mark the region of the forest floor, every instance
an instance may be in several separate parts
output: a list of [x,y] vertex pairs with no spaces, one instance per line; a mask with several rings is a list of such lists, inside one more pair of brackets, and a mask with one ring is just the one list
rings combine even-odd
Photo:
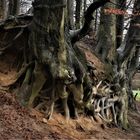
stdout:
[[[16,100],[14,94],[9,93],[0,91],[0,140],[60,140],[89,140],[87,139],[96,140],[100,140],[104,139],[113,140],[122,140],[120,139],[127,140],[139,140],[140,136],[140,115],[134,112],[129,112],[129,121],[131,125],[130,129],[126,131],[122,130],[121,129],[105,125],[103,128],[103,123],[99,118],[97,123],[89,117],[81,116],[77,120],[75,119],[71,119],[67,123],[65,119],[62,114],[56,113],[54,113],[52,119],[48,121],[45,118],[44,114],[41,113],[33,109],[28,109],[20,106]],[[140,102],[137,103],[138,107],[139,109],[140,107]]]
[[[52,119],[48,121],[43,113],[33,109],[29,109],[24,107],[21,107],[16,99],[15,94],[10,92],[9,89],[2,87],[9,85],[14,82],[15,78],[16,72],[14,68],[11,67],[14,62],[16,54],[11,55],[11,52],[10,52],[4,56],[0,56],[0,140],[60,140],[98,140],[106,139],[111,140],[140,140],[140,115],[133,111],[129,111],[129,115],[130,129],[126,131],[115,127],[110,125],[110,126],[103,123],[98,117],[98,121],[95,121],[89,117],[82,115],[77,119],[71,119],[67,123],[64,116],[59,113],[54,112]],[[86,55],[89,60],[93,62],[98,71],[103,71],[102,63],[98,61],[97,57],[95,55],[91,55],[90,51],[86,47]],[[140,102],[137,102],[138,107],[140,110]],[[87,47],[83,43],[82,46]]]

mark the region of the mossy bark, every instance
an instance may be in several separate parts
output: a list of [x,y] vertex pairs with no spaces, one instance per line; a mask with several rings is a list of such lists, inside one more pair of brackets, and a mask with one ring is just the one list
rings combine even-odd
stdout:
[[[122,14],[120,15],[116,15],[116,22],[117,20],[116,29],[116,47],[119,48],[123,40],[123,35],[124,21],[124,15]],[[116,6],[116,8],[124,11],[125,13],[126,9],[126,0],[117,0],[117,4],[118,3],[120,4]]]
[[34,51],[35,56],[40,62],[40,63],[49,65],[51,72],[55,78],[58,77],[58,78],[67,76],[68,75],[67,64],[67,51],[65,46],[64,31],[64,7],[66,6],[64,2],[61,0],[57,1],[43,1],[39,6],[38,1],[35,1],[33,5],[34,7],[34,18],[31,27],[31,31],[30,40],[32,41],[30,44]]
[[[116,16],[114,14],[110,14],[110,15],[106,13],[105,14],[105,9],[114,8],[116,7],[112,4],[108,4],[110,3],[107,4],[103,7],[101,9],[101,15],[99,28],[98,33],[98,43],[96,49],[97,53],[102,57],[102,60],[104,60],[108,58],[111,61],[115,61],[116,57]],[[116,0],[113,0],[113,2],[116,2]]]

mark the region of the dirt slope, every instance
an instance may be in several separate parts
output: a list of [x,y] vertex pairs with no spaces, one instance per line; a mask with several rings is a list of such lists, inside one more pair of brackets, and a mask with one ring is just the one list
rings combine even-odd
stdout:
[[[122,139],[127,139],[133,140],[131,139],[139,140],[140,136],[140,117],[138,114],[134,113],[130,113],[129,119],[132,125],[131,130],[127,131],[121,131],[121,129],[115,128],[114,127],[110,128],[106,126],[105,126],[104,130],[101,126],[102,126],[102,122],[100,121],[96,122],[93,120],[87,117],[81,116],[78,120],[74,120],[72,119],[68,122],[66,122],[64,117],[60,114],[54,113],[53,118],[53,119],[48,121],[46,120],[44,115],[35,110],[28,109],[20,106],[16,100],[15,99],[14,95],[6,92],[0,92],[0,140],[57,140],[61,139],[62,140],[79,140],[84,139],[82,140],[89,139],[93,140],[100,139],[107,139],[111,140]],[[140,103],[138,103],[138,104],[140,108]]]

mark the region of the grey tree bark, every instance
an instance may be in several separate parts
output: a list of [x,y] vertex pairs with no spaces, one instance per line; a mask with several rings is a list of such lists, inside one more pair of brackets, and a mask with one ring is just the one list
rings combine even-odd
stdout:
[[8,16],[13,15],[14,15],[14,16],[19,14],[20,6],[20,0],[9,0],[8,12]]
[[122,83],[123,83],[127,91],[127,95],[129,100],[128,101],[128,106],[136,109],[134,99],[133,101],[133,96],[131,82],[133,76],[137,69],[138,63],[139,52],[140,40],[139,35],[140,37],[140,27],[138,26],[136,26],[140,24],[140,19],[138,14],[137,13],[140,9],[140,2],[137,0],[136,0],[134,4],[133,16],[131,20],[129,29],[126,37],[124,42],[122,44],[120,48],[118,48],[118,55],[119,53],[118,60],[118,68],[119,72],[123,74],[124,75],[120,76],[125,78]]
[[72,29],[70,30],[74,29],[74,0],[67,0],[67,4],[68,14],[68,19],[69,29]]
[[[139,20],[139,16],[134,16],[131,22],[130,26],[125,42],[121,44],[121,45],[117,51],[116,40],[116,19],[115,15],[111,14],[112,15],[105,15],[104,11],[104,8],[115,8],[114,5],[110,5],[108,4],[102,8],[101,18],[100,23],[98,35],[98,42],[97,46],[96,51],[105,63],[106,61],[109,65],[106,65],[107,69],[106,68],[107,75],[109,75],[107,79],[120,86],[120,94],[119,92],[120,98],[120,112],[118,117],[118,121],[119,123],[122,127],[127,129],[129,125],[127,116],[128,110],[128,106],[129,104],[128,99],[130,91],[130,85],[128,84],[132,83],[129,81],[132,77],[131,78],[133,71],[130,75],[130,69],[132,69],[133,68],[129,66],[130,62],[134,61],[134,57],[132,56],[136,55],[136,46],[138,45],[139,41],[140,40],[136,38],[139,36],[140,31],[138,26],[134,26],[140,23]],[[134,5],[134,9],[139,12],[139,2],[136,0]],[[134,70],[135,72],[136,67],[137,66],[133,66]],[[115,0],[112,2],[116,3],[116,1]],[[111,76],[111,80],[109,78],[109,76]],[[132,97],[132,91],[131,93],[131,99]],[[135,62],[137,60],[137,56],[136,58]]]
[[[111,61],[115,61],[116,57],[115,54],[116,56],[116,16],[112,14],[110,15],[109,15],[104,12],[104,9],[112,8],[116,8],[115,7],[113,4],[109,3],[107,4],[103,7],[101,9],[101,15],[99,28],[98,33],[98,39],[97,37],[98,43],[96,49],[96,51],[101,57],[104,62],[105,59],[109,59]],[[113,0],[113,2],[116,2],[116,0]]]
[[0,0],[0,19],[5,19],[6,17],[6,1],[4,0]]
[[[117,17],[116,21],[117,20],[116,24],[117,22],[116,27],[116,47],[119,48],[122,42],[123,36],[124,22],[124,15],[123,14],[121,15],[117,15],[116,19]],[[126,0],[117,0],[117,3],[120,4],[115,7],[118,8],[120,10],[126,11],[127,10],[126,7]]]
[[76,29],[79,29],[81,24],[81,19],[80,21],[81,17],[80,19],[81,15],[82,4],[82,0],[76,0],[76,5],[75,18],[75,23]]
[[[89,107],[90,102],[84,101],[83,97],[92,95],[91,88],[91,84],[90,79],[87,73],[86,60],[83,54],[76,46],[74,48],[71,43],[73,37],[70,38],[69,31],[67,27],[67,19],[66,21],[67,16],[65,12],[66,8],[66,3],[62,0],[55,1],[55,0],[49,1],[51,0],[46,0],[38,1],[40,0],[35,0],[33,4],[34,11],[34,15],[32,23],[30,27],[30,36],[29,45],[36,59],[34,71],[33,73],[34,79],[32,82],[33,83],[31,91],[31,96],[28,105],[33,107],[33,102],[48,79],[47,75],[49,74],[49,77],[51,77],[52,85],[52,91],[50,92],[51,100],[50,110],[49,117],[51,117],[53,112],[55,100],[58,98],[61,98],[63,103],[64,110],[67,120],[69,117],[69,111],[67,103],[68,97],[68,92],[65,87],[67,87],[73,95],[73,99],[76,103],[85,107]],[[74,36],[78,41],[81,34],[85,35],[90,26],[90,23],[92,19],[92,14],[96,9],[105,4],[109,0],[99,0],[91,5],[86,12],[85,17],[85,22],[84,27]],[[67,81],[73,84],[67,85]],[[85,90],[88,86],[88,90],[83,91],[84,88]]]

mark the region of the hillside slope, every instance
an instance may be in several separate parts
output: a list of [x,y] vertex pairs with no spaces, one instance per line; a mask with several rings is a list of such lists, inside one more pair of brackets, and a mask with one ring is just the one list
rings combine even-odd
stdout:
[[[138,140],[140,136],[140,116],[137,114],[133,112],[134,113],[129,114],[129,119],[132,125],[130,130],[128,131],[124,131],[120,129],[113,127],[108,127],[105,125],[106,126],[101,128],[102,124],[101,120],[97,122],[96,122],[88,117],[80,116],[80,118],[76,120],[72,119],[67,123],[66,123],[65,119],[61,114],[55,113],[54,112],[53,119],[48,121],[46,120],[44,115],[35,110],[31,109],[28,109],[20,106],[16,100],[13,94],[2,91],[0,93],[0,140],[60,140],[58,139],[65,140],[72,140],[89,139],[93,140],[100,139],[108,139],[112,140],[119,139],[128,139],[132,140],[133,139]],[[140,108],[140,102],[139,104],[138,102],[139,106]]]

